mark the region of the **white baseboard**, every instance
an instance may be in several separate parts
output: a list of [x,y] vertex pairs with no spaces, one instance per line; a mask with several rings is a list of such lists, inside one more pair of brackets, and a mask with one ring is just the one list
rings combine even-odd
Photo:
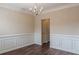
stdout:
[[14,48],[7,49],[0,51],[0,54],[5,53],[11,51],[24,47],[34,44],[35,43],[33,43],[29,44],[27,46],[27,44],[23,46],[14,47]]

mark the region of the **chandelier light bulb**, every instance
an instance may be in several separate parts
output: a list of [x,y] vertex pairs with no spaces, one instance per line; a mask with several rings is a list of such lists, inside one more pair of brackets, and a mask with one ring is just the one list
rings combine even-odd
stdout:
[[34,11],[35,12],[36,12],[35,8]]
[[43,9],[43,8],[42,6],[40,9],[40,13]]
[[30,11],[32,11],[32,8],[29,8]]
[[36,5],[35,4],[34,9],[37,9]]

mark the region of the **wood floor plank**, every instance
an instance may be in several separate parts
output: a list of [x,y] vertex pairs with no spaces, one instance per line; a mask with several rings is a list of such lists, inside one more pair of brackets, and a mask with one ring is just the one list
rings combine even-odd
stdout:
[[0,55],[76,55],[76,54],[64,51],[52,48],[50,48],[46,45],[45,47],[45,45],[41,46],[36,44],[35,44],[25,47],[17,49],[13,51],[7,52]]

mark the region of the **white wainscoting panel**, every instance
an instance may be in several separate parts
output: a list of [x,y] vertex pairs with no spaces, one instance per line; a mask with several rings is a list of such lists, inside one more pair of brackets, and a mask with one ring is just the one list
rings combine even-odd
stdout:
[[73,52],[78,53],[79,55],[79,39],[75,39],[74,41],[73,39]]
[[19,48],[33,44],[34,44],[34,37],[33,39],[34,35],[31,33],[26,33],[22,34],[18,34],[10,35],[0,36],[0,53],[8,52],[9,51]]
[[51,33],[50,38],[50,47],[53,48],[59,49],[70,52],[79,54],[79,35],[69,35],[57,34],[52,35]]

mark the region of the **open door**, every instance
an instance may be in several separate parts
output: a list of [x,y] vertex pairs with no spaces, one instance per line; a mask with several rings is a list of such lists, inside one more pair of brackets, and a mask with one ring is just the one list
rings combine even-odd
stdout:
[[44,45],[44,44],[49,46],[50,44],[50,19],[43,19],[42,22],[42,45]]

